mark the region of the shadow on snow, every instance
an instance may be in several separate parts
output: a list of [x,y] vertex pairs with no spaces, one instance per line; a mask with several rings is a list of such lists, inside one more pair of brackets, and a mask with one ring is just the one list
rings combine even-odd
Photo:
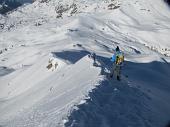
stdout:
[[[67,127],[153,127],[157,127],[164,124],[160,123],[167,120],[160,120],[158,114],[152,111],[154,105],[152,103],[152,99],[147,92],[143,92],[140,88],[133,85],[128,80],[136,81],[139,83],[149,83],[146,85],[150,85],[162,90],[169,91],[170,87],[167,80],[170,75],[169,70],[167,70],[168,64],[166,63],[155,62],[149,63],[134,63],[126,61],[123,70],[123,75],[127,75],[131,78],[127,79],[122,75],[122,81],[120,82],[113,79],[107,78],[103,81],[94,89],[89,94],[89,99],[86,99],[86,103],[76,106],[79,108],[73,110],[68,118],[68,122],[64,124]],[[112,65],[109,58],[102,57],[97,55],[97,61],[101,62],[99,66],[103,69],[102,70],[101,74],[106,75],[108,74],[104,71],[107,69],[110,69]]]
[[52,52],[53,56],[54,54],[55,56],[68,61],[73,64],[74,64],[82,58],[87,55],[91,53],[90,52],[82,50],[72,50],[68,51],[56,52]]
[[13,73],[11,72],[16,71],[14,69],[5,67],[4,66],[0,66],[0,76],[4,76],[10,74],[8,73]]

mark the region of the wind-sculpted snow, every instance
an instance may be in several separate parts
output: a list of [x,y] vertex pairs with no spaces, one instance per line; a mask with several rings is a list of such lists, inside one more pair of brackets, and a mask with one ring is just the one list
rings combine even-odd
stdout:
[[13,72],[14,70],[15,72],[15,70],[11,68],[3,67],[0,66],[0,76],[3,76]]
[[101,82],[100,86],[97,87],[91,92],[89,94],[90,99],[86,100],[86,103],[77,107],[77,111],[75,108],[71,114],[69,118],[69,122],[65,124],[66,126],[67,127],[99,127],[114,127],[112,126],[121,127],[129,126],[134,127],[152,127],[154,126],[152,122],[153,117],[151,113],[151,107],[146,103],[151,100],[150,99],[149,97],[138,89],[134,87],[130,87],[127,83],[120,83],[111,79]]
[[[45,70],[44,66],[39,66],[41,72],[38,71],[34,74],[25,80],[30,81],[36,83],[34,87],[29,86],[29,90],[25,85],[25,88],[19,85],[13,90],[9,91],[12,93],[15,92],[19,93],[21,90],[20,96],[13,96],[13,98],[8,100],[8,97],[6,97],[8,101],[4,103],[0,101],[1,105],[0,106],[1,113],[0,120],[0,125],[7,126],[12,126],[21,127],[26,126],[28,127],[33,126],[37,126],[41,125],[44,126],[54,126],[58,125],[58,126],[62,125],[63,116],[66,116],[70,109],[74,104],[79,102],[83,98],[87,95],[87,93],[94,85],[98,84],[97,80],[99,79],[100,68],[93,67],[93,61],[86,56],[80,59],[72,65],[68,66],[58,69],[52,73]],[[37,72],[41,78],[37,79],[29,79],[35,77]],[[25,73],[29,74],[31,70],[35,70],[31,67]],[[9,116],[13,114],[16,114],[15,117],[11,117],[11,119],[8,119]],[[12,87],[12,85],[16,85],[12,82],[8,87]],[[13,108],[10,108],[9,103],[13,104]],[[78,52],[69,52],[73,54]],[[6,108],[8,110],[2,110]],[[82,53],[84,56],[83,50]],[[2,117],[2,113],[4,114]],[[6,89],[9,90],[10,88]]]
[[[32,4],[25,5],[10,13],[4,16],[0,15],[0,126],[7,127],[61,127],[65,126],[88,127],[120,127],[124,126],[139,127],[164,127],[170,119],[170,92],[170,78],[170,64],[170,42],[170,14],[169,7],[161,0],[86,0],[37,0]],[[125,55],[125,61],[122,70],[122,80],[119,82],[108,77],[113,64],[110,60],[116,47],[117,45]],[[96,63],[92,57],[95,52]]]
[[[121,82],[117,81],[113,78],[106,76],[106,79],[100,83],[100,85],[96,87],[93,91],[89,93],[89,99],[86,99],[86,103],[79,105],[73,110],[68,118],[68,122],[64,124],[67,127],[111,127],[115,126],[118,127],[123,127],[127,126],[136,127],[165,127],[168,122],[168,117],[166,117],[170,115],[169,104],[170,99],[167,94],[170,89],[168,82],[170,74],[170,70],[163,70],[169,66],[165,63],[155,62],[140,64],[134,63],[126,61],[126,67],[124,67],[122,73],[123,73]],[[101,65],[105,68],[109,68],[108,59],[103,57],[98,56],[97,59],[101,61]],[[157,103],[158,99],[162,99],[162,103]],[[102,74],[107,75],[107,71]],[[153,87],[158,90],[153,90]],[[161,110],[161,113],[156,111]],[[160,92],[163,90],[165,93]],[[162,104],[164,102],[164,107]],[[160,110],[160,105],[162,107]],[[165,74],[165,76],[161,75]],[[166,106],[168,103],[168,107]],[[128,77],[127,79],[126,74]],[[154,79],[151,78],[154,77]]]

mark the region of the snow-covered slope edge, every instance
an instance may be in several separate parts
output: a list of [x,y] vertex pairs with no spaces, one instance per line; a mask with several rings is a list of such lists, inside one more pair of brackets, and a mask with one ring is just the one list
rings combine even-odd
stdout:
[[[12,75],[1,79],[1,82],[3,82],[4,88],[1,84],[1,89],[4,93],[7,93],[8,98],[3,97],[3,92],[2,95],[0,110],[1,110],[1,117],[1,125],[16,126],[38,126],[42,124],[42,126],[47,124],[49,127],[49,122],[52,126],[59,124],[58,121],[61,121],[63,116],[68,114],[67,113],[72,105],[76,103],[79,103],[81,99],[87,95],[87,92],[97,84],[97,80],[99,80],[98,76],[101,70],[92,66],[92,61],[86,56],[79,60],[73,65],[66,66],[61,64],[62,62],[56,61],[60,64],[57,70],[53,72],[48,72],[45,67],[45,61],[46,57],[38,63],[32,66],[27,69],[20,72],[20,76],[12,79]],[[10,81],[6,89],[5,85],[7,80],[7,79],[6,78]],[[72,55],[77,53],[76,51],[70,51]],[[35,71],[37,67],[40,71]],[[11,117],[12,118],[8,119],[10,115]],[[15,118],[12,117],[15,114]],[[81,50],[80,52],[77,52],[81,54]],[[2,122],[3,118],[5,120]]]
[[[55,6],[54,1],[47,3],[35,3],[26,7],[21,8],[22,11],[17,11],[6,17],[9,22],[12,22],[17,25],[9,30],[1,30],[0,46],[3,50],[0,57],[0,114],[0,126],[63,126],[66,118],[72,107],[80,102],[86,104],[78,106],[79,110],[74,111],[70,114],[69,121],[64,125],[97,126],[126,126],[126,121],[128,126],[150,126],[163,126],[168,121],[170,113],[169,106],[170,97],[169,92],[169,58],[159,53],[169,55],[169,13],[168,9],[162,1],[158,0],[153,5],[153,0],[132,1],[123,0],[118,8],[111,10],[107,8],[109,3],[103,4],[92,2],[89,6],[87,10],[83,8],[80,12],[70,16],[70,11],[68,10],[62,14],[62,18],[56,19]],[[123,79],[120,83],[111,78],[106,81],[99,82],[100,74],[106,76],[111,66],[109,59],[117,45],[124,51],[126,60],[126,65],[123,70]],[[52,71],[52,69],[48,70],[46,67],[50,58],[49,54],[53,54],[59,66]],[[98,60],[98,66],[94,68],[92,60],[86,57],[91,52],[96,52]],[[85,101],[81,101],[96,84],[101,84],[89,94],[89,100]],[[22,17],[24,21],[29,22],[19,24]],[[162,12],[158,12],[158,5],[160,5]],[[113,118],[117,119],[113,122],[109,122]],[[90,116],[88,110],[92,110],[91,114]],[[96,5],[100,5],[97,10]],[[127,74],[129,78],[124,78]],[[86,121],[90,119],[90,122]]]

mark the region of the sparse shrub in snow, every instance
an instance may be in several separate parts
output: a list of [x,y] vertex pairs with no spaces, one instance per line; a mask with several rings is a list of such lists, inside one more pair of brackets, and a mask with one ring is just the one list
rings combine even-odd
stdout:
[[40,0],[40,3],[47,3],[51,0]]
[[58,63],[55,58],[50,58],[48,62],[47,69],[50,70],[54,71],[57,67],[58,65]]
[[[117,0],[107,0],[109,1],[105,1],[103,2],[107,4],[106,5],[110,11],[111,10],[116,9],[120,7],[120,2]],[[104,6],[104,8],[105,8],[105,7]]]
[[57,18],[63,17],[62,16],[64,12],[68,12],[68,14],[72,15],[76,13],[78,10],[77,5],[74,3],[70,5],[66,4],[67,5],[61,4],[60,4],[55,7],[55,10],[57,14]]
[[68,10],[68,9],[67,5],[65,8],[63,5],[59,4],[60,5],[56,6],[55,10],[57,14],[57,18],[62,17],[62,13]]
[[35,24],[35,26],[39,26],[42,25],[42,24],[38,22],[38,23]]
[[73,3],[70,7],[71,9],[70,15],[71,13],[71,15],[76,13],[78,9],[76,4]]
[[4,28],[4,24],[0,24],[0,28],[3,29]]
[[108,5],[108,9],[111,10],[119,8],[119,7],[121,7],[116,5],[112,3]]

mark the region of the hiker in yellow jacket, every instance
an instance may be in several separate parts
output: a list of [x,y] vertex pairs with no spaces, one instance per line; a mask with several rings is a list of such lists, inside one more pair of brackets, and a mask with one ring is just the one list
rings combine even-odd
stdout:
[[121,74],[121,68],[123,65],[124,59],[124,55],[120,50],[118,46],[117,45],[115,52],[112,57],[111,60],[113,62],[113,66],[110,74],[110,77],[113,77],[113,75],[118,79],[116,80],[120,80]]

